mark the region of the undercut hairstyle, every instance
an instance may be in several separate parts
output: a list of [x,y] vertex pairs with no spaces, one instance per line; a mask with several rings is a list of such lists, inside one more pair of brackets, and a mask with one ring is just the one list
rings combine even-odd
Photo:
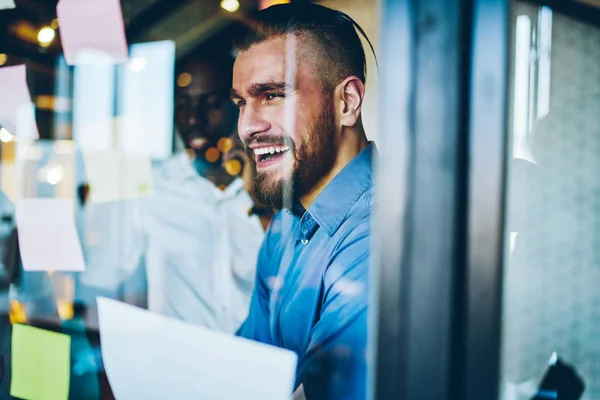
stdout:
[[331,90],[349,76],[356,76],[366,85],[366,63],[365,54],[357,29],[365,38],[374,54],[373,46],[360,26],[350,17],[345,13],[312,3],[299,2],[276,5],[260,11],[246,24],[242,26],[234,32],[234,46],[238,51],[243,52],[255,45],[268,40],[294,35],[297,41],[299,51],[298,56],[307,59],[315,59],[318,71],[318,78],[324,89]]

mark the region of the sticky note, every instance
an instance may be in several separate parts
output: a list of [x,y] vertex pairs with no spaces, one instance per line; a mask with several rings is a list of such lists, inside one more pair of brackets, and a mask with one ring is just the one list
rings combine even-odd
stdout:
[[150,156],[146,153],[135,154],[122,152],[118,150],[96,151],[87,151],[82,152],[85,168],[87,181],[90,186],[90,199],[92,203],[99,203],[146,197],[153,194],[153,183]]
[[290,2],[290,0],[260,0],[259,3],[258,9],[260,10],[268,8],[274,5],[282,4],[286,4]]
[[[294,352],[211,330],[204,327],[191,325],[178,320],[162,316],[110,299],[98,297],[97,301],[99,316],[99,326],[105,370],[115,397],[120,400],[157,399],[202,399],[225,400],[234,399],[257,400],[290,400],[294,386],[297,357]],[[161,379],[149,379],[152,375]]]
[[130,62],[127,67],[123,67],[117,92],[119,108],[116,135],[119,148],[127,152],[139,152],[145,149],[153,159],[164,159],[172,153],[174,84],[175,43],[171,41],[159,41],[132,45],[130,49]]
[[24,270],[29,271],[84,271],[85,267],[80,241],[77,233],[73,213],[74,207],[72,199],[52,198],[23,198],[17,204],[16,213],[19,247]]
[[13,0],[0,0],[0,10],[4,9],[8,9],[15,8],[15,4]]
[[30,95],[26,79],[26,65],[19,65],[0,68],[0,93],[3,93],[0,97],[0,124],[12,134],[20,137],[35,138],[39,137],[37,126],[35,120],[35,108]]
[[111,55],[116,63],[127,62],[128,52],[120,0],[60,0],[57,5],[57,13],[60,23],[60,34],[62,46],[66,62],[70,65],[78,65],[78,55],[83,50],[101,51]]
[[69,395],[70,375],[70,346],[71,338],[67,335],[49,331],[25,325],[15,324],[12,328],[12,351],[11,396],[31,400],[67,400]]

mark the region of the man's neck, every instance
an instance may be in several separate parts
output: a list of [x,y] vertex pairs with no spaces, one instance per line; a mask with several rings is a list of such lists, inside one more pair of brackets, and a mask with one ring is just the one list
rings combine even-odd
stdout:
[[369,143],[364,133],[356,136],[356,140],[346,140],[338,151],[336,160],[333,167],[310,192],[305,195],[300,197],[299,201],[305,209],[308,209],[329,183],[334,179],[337,174],[345,168],[347,164],[355,158],[361,151],[367,147]]

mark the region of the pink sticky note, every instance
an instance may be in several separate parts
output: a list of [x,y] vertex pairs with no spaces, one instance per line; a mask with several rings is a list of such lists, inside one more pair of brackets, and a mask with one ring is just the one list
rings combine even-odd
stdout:
[[85,266],[80,241],[76,229],[73,213],[73,201],[69,199],[55,198],[26,198],[19,201],[16,208],[16,218],[20,252],[24,270],[29,271],[85,271]]
[[57,14],[60,25],[60,35],[63,50],[67,64],[72,65],[77,64],[77,55],[83,50],[92,50],[106,52],[113,56],[116,62],[126,62],[128,57],[128,49],[125,34],[120,0],[60,0],[57,5]]
[[35,108],[30,95],[26,79],[26,66],[23,64],[14,66],[0,68],[0,124],[11,133],[21,137],[34,138],[38,138],[39,136],[35,119]]
[[282,4],[286,4],[290,2],[289,0],[260,0],[258,9],[260,10],[268,8],[274,5]]

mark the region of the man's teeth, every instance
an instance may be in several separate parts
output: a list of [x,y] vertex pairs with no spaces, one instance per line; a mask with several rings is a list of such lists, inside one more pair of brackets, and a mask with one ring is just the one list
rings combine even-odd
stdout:
[[280,147],[265,147],[254,149],[255,155],[273,154],[278,153],[284,152],[289,150],[289,146],[282,146]]

